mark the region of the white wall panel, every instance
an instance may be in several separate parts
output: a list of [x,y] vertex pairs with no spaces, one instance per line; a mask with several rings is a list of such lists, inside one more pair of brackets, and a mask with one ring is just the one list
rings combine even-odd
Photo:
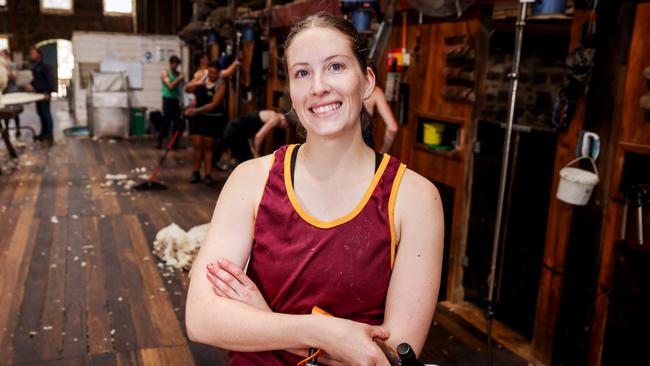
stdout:
[[[160,110],[162,101],[161,92],[160,72],[168,65],[167,60],[170,52],[162,52],[158,50],[169,50],[180,57],[188,52],[182,52],[180,39],[176,36],[168,35],[145,35],[96,32],[73,32],[72,41],[75,60],[75,69],[73,75],[75,98],[75,113],[78,124],[86,124],[87,117],[86,106],[86,90],[81,89],[78,63],[98,63],[106,59],[129,62],[143,62],[143,88],[139,90],[131,90],[131,105],[135,107],[145,107],[149,110]],[[182,68],[186,75],[189,68],[189,60],[183,60]],[[148,50],[152,56],[149,62],[144,56]],[[164,56],[164,60],[160,61],[158,56]]]

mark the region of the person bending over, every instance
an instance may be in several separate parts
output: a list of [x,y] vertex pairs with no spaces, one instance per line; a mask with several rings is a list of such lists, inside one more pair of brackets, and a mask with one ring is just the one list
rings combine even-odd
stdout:
[[274,128],[279,127],[285,129],[288,127],[286,117],[281,113],[276,112],[272,110],[262,110],[248,113],[231,122],[226,127],[222,139],[217,143],[216,156],[220,155],[225,149],[230,149],[231,153],[241,161],[245,161],[252,157],[257,158],[263,142],[265,138]]
[[[283,146],[273,154],[244,162],[233,171],[218,198],[209,231],[193,266],[186,308],[186,329],[191,340],[231,350],[231,365],[296,365],[311,347],[324,351],[318,362],[336,365],[389,365],[374,339],[381,339],[394,348],[401,342],[410,342],[417,354],[421,351],[433,316],[439,287],[443,240],[443,214],[439,195],[432,182],[409,170],[394,157],[375,153],[362,140],[360,117],[363,101],[374,89],[375,77],[367,62],[367,54],[353,25],[344,18],[318,13],[296,24],[286,38],[285,57],[292,105],[307,135],[304,145]],[[313,306],[319,306],[333,316],[311,314]],[[247,272],[242,271],[248,260]]]
[[208,68],[208,79],[203,83],[188,83],[185,91],[194,93],[196,97],[196,102],[195,106],[188,107],[185,111],[185,115],[192,117],[190,124],[190,132],[194,146],[193,159],[193,172],[190,178],[190,183],[197,183],[201,181],[200,170],[202,161],[205,169],[204,183],[208,185],[213,185],[212,175],[211,177],[213,150],[215,138],[221,136],[226,123],[226,118],[225,107],[223,102],[226,88],[225,83],[219,76],[220,68],[218,62],[212,62]]

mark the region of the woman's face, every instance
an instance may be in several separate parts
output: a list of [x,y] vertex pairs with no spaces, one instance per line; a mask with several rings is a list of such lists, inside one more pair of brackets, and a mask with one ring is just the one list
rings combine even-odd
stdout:
[[341,33],[330,28],[314,27],[306,30],[296,36],[286,52],[292,104],[302,124],[309,133],[332,138],[360,127],[360,114],[364,97],[370,94],[374,86],[374,74],[367,67],[364,73],[355,57],[348,39]]
[[209,67],[208,70],[208,79],[209,77],[210,81],[214,81],[218,79],[219,75],[219,71],[217,68],[213,67]]

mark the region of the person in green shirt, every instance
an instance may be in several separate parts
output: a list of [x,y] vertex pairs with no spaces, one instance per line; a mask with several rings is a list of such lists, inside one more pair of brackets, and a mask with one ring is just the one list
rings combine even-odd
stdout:
[[162,70],[161,75],[162,99],[163,118],[159,132],[157,148],[162,148],[163,140],[169,136],[169,130],[172,126],[172,132],[183,129],[182,122],[180,118],[180,89],[179,85],[184,81],[184,75],[178,69],[181,62],[178,56],[172,55],[169,59],[169,68]]

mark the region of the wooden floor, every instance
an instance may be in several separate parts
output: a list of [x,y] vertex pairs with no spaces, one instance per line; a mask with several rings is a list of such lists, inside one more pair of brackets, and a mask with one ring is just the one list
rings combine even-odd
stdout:
[[[135,176],[131,169],[145,166],[149,171],[160,155],[150,139],[110,142],[69,138],[49,149],[26,148],[21,153],[19,167],[13,172],[4,171],[0,181],[0,364],[39,365],[227,365],[227,353],[221,350],[194,344],[187,339],[183,325],[187,278],[185,273],[161,268],[151,250],[156,231],[174,222],[186,229],[208,222],[225,175],[216,176],[220,184],[213,187],[188,184],[191,149],[182,149],[170,153],[160,178],[170,187],[165,191],[131,192],[120,186],[102,187],[105,175],[122,173]],[[455,321],[453,315],[439,311],[423,354],[424,361],[444,365],[486,365],[486,350],[482,337]],[[496,365],[527,365],[502,349],[496,349]],[[0,160],[7,160],[6,155],[0,148]]]

